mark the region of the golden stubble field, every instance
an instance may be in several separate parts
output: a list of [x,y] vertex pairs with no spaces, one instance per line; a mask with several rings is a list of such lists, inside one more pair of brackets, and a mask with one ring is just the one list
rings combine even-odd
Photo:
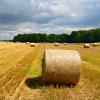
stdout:
[[[69,44],[65,45],[61,44],[59,46],[55,46],[52,44],[45,44],[47,43],[41,44],[36,44],[36,47],[30,47],[30,44],[20,43],[8,43],[0,42],[0,100],[100,100],[100,46],[96,47],[91,46],[90,48],[83,48],[83,45],[81,44]],[[45,49],[49,48],[55,49],[61,49],[76,50],[80,53],[82,61],[81,72],[81,74],[79,82],[76,86],[67,86],[61,85],[63,86],[55,85],[57,86],[52,85],[48,85],[42,84],[41,79],[42,66],[42,62],[44,50]]]

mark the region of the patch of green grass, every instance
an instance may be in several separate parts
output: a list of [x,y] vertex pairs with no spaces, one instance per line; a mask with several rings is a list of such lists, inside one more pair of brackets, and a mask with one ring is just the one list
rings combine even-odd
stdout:
[[31,67],[31,65],[26,66],[28,67],[23,67],[21,70],[22,73],[26,75],[29,71]]
[[41,74],[41,69],[42,71],[41,67],[33,66],[35,67],[31,67],[29,72],[29,76],[34,76],[34,77],[42,75]]

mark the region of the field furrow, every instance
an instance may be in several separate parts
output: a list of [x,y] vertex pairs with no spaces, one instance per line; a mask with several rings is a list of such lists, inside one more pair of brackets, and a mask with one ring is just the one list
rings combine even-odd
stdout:
[[[1,61],[0,68],[0,100],[100,100],[100,77],[99,79],[100,71],[100,47],[93,47],[86,49],[83,48],[83,44],[69,44],[65,45],[61,44],[58,46],[54,46],[54,44],[49,44],[45,43],[43,44],[41,43],[37,45],[39,46],[34,47],[30,47],[30,45],[22,43],[11,43],[9,44],[5,43],[3,44],[2,42],[0,49],[0,63]],[[42,62],[44,54],[44,50],[46,49],[61,49],[76,50],[80,53],[82,60],[82,64],[81,68],[80,77],[79,83],[75,86],[59,85],[47,85],[42,83]]]
[[[16,68],[17,63],[29,52],[34,49],[29,47],[31,46],[26,46],[28,45],[24,46],[23,48],[23,45],[21,49],[21,47],[19,48],[15,48],[15,51],[17,50],[18,51],[13,53],[13,55],[11,54],[9,58],[7,55],[6,59],[2,59],[2,64],[0,64],[0,78],[3,74],[4,73],[8,70],[9,70],[15,66]],[[23,53],[23,51],[24,51],[24,52]],[[1,61],[0,60],[0,62],[1,62]]]

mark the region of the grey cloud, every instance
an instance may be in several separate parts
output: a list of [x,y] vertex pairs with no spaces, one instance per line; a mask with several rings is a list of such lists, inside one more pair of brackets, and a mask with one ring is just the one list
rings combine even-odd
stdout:
[[0,23],[5,24],[19,24],[17,23],[32,21],[33,11],[33,9],[31,5],[29,0],[3,0],[1,1],[0,2]]
[[[3,30],[3,33],[9,32],[7,33],[10,34],[9,31],[18,32],[40,32],[56,32],[58,33],[68,31],[68,32],[72,30],[77,29],[77,27],[82,28],[96,27],[100,27],[100,12],[99,14],[100,8],[100,0],[58,0],[60,1],[56,0],[1,0],[0,3],[0,30]],[[70,30],[69,28],[70,26]]]

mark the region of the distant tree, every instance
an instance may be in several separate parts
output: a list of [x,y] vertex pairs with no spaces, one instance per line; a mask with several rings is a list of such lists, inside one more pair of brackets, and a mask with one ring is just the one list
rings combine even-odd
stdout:
[[65,43],[63,42],[76,43],[83,43],[96,42],[100,42],[100,28],[96,28],[98,29],[87,30],[73,31],[72,32],[70,35],[64,33],[62,34],[50,34],[46,35],[48,34],[34,33],[27,34],[23,33],[25,34],[20,34],[16,35],[13,39],[14,42],[18,41],[23,42],[50,42],[51,43],[56,42]]

